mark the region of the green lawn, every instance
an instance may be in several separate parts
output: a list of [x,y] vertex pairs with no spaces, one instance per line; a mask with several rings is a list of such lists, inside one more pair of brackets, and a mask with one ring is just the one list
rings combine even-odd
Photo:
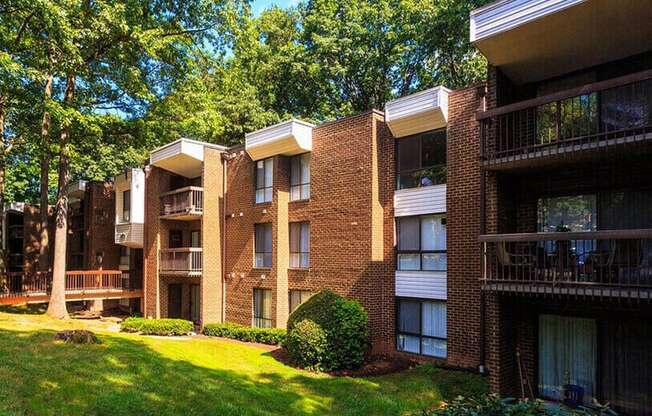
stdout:
[[[392,375],[359,379],[314,374],[294,369],[277,361],[267,352],[257,348],[217,339],[165,339],[110,332],[99,324],[76,321],[53,321],[43,316],[0,312],[0,415],[31,414],[69,415],[74,414],[139,415],[296,415],[300,414],[393,415],[414,412],[460,394],[479,394],[486,389],[482,377],[425,366]],[[103,344],[90,346],[69,345],[53,340],[54,331],[64,328],[89,328],[98,332]]]

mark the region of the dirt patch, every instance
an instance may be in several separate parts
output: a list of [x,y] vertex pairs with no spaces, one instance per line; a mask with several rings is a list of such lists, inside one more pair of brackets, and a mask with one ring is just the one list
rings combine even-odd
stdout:
[[[383,356],[371,356],[360,368],[352,370],[343,370],[327,373],[331,375],[341,377],[369,377],[390,374],[406,370],[417,365],[416,362],[398,358]],[[298,368],[292,361],[286,348],[277,348],[274,350],[270,351],[270,355],[278,361],[286,365]]]

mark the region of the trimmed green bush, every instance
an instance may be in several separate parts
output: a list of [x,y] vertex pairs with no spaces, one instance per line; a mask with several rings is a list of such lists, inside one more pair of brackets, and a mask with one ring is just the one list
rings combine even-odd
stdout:
[[284,343],[286,335],[286,330],[279,328],[258,328],[245,326],[233,323],[225,323],[221,324],[208,324],[204,326],[203,335],[229,338],[247,342],[253,342],[271,345],[280,345]]
[[297,323],[289,333],[285,344],[293,360],[299,365],[305,368],[313,370],[322,370],[321,366],[324,359],[325,353],[328,347],[326,333],[319,325],[312,321],[307,319]]
[[[322,355],[321,361],[317,366],[324,371],[334,371],[342,369],[353,369],[359,367],[364,361],[365,354],[369,346],[368,323],[368,316],[365,310],[357,301],[345,299],[329,290],[323,290],[313,296],[301,305],[290,315],[287,326],[289,335],[301,321],[310,320],[320,327],[325,332],[327,348]],[[288,344],[288,351],[292,357],[299,357],[302,351],[294,350]],[[303,360],[296,358],[299,363]]]
[[194,324],[190,321],[179,319],[151,319],[131,317],[124,320],[121,324],[121,330],[125,332],[139,332],[146,335],[160,335],[165,336],[182,335],[186,335],[194,330]]

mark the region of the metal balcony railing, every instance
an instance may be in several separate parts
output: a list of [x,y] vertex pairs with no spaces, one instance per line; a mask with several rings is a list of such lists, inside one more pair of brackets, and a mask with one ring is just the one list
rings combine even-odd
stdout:
[[160,216],[164,217],[169,216],[201,215],[203,211],[203,188],[199,187],[190,186],[167,192],[162,194],[160,198]]
[[582,154],[603,152],[626,145],[652,143],[652,109],[647,102],[652,92],[652,69],[629,75],[598,82],[481,112],[476,116],[481,124],[481,159],[485,167],[498,169],[509,164],[535,159],[567,157],[574,161]]
[[172,249],[160,249],[160,263],[159,270],[161,274],[190,276],[198,276],[202,274],[203,260],[203,255],[202,248],[176,248]]
[[652,229],[611,230],[588,232],[563,232],[484,235],[479,237],[483,247],[483,282],[485,290],[551,295],[573,295],[597,297],[622,297],[652,300]]

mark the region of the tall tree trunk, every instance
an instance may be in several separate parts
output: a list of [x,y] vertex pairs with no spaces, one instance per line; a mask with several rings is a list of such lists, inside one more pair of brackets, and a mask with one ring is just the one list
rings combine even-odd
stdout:
[[[71,126],[68,124],[63,127],[59,138],[60,148],[60,157],[58,169],[59,178],[58,185],[58,192],[55,210],[55,220],[54,255],[52,278],[52,287],[49,305],[48,304],[47,315],[57,318],[65,318],[67,314],[65,295],[67,234],[68,230],[68,191],[69,179],[70,146],[69,142],[70,138]],[[66,81],[66,88],[64,98],[64,105],[70,105],[74,96],[75,82],[75,75],[69,74]]]
[[[49,170],[50,166],[49,161],[50,155],[49,146],[50,114],[46,107],[43,113],[41,135],[41,145],[42,151],[40,165],[40,217],[41,221],[39,267],[41,271],[48,271],[50,267],[49,218]],[[50,100],[52,93],[53,74],[49,74],[46,82],[44,94],[44,104]]]
[[[5,148],[5,116],[6,112],[5,103],[5,97],[0,96],[0,230],[4,231],[3,226],[6,217],[5,208],[5,171],[6,166],[5,159],[6,155]],[[7,258],[4,244],[0,244],[0,272],[4,277],[7,267]],[[6,242],[6,237],[1,231],[0,234],[1,238]]]

